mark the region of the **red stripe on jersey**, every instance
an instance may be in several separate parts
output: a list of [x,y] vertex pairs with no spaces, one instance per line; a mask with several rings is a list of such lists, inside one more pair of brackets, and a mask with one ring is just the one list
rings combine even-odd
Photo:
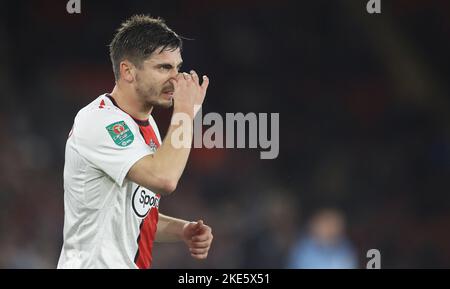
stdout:
[[156,145],[158,148],[160,145],[158,139],[151,125],[149,125],[143,126],[139,125],[140,131],[144,138],[146,144],[150,144],[150,141],[153,140],[153,141]]
[[138,249],[137,253],[135,257],[135,263],[139,269],[147,269],[151,267],[152,261],[152,255],[153,243],[155,238],[156,232],[156,228],[159,216],[158,209],[153,207],[143,221],[140,227],[140,233],[138,239]]
[[[155,238],[157,226],[159,215],[157,208],[153,207],[142,222],[140,228],[140,232],[137,240],[138,244],[138,250],[135,257],[135,263],[139,269],[147,269],[151,267],[152,261],[152,255],[153,243]],[[140,131],[144,138],[146,144],[150,146],[151,140],[158,148],[160,145],[158,139],[152,127],[148,124],[149,125],[139,125]],[[155,195],[159,198],[160,196],[159,194]]]

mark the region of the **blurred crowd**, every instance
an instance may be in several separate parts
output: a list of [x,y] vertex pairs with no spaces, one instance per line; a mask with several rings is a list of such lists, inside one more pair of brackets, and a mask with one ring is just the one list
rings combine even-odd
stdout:
[[[65,0],[7,1],[0,12],[0,125],[0,268],[55,268],[62,244],[64,145],[76,112],[99,95],[112,90],[113,78],[107,46],[120,22],[136,12],[163,17],[171,28],[190,40],[185,40],[183,55],[185,70],[193,68],[212,79],[203,112],[276,112],[280,113],[280,154],[276,160],[260,160],[258,149],[194,149],[177,190],[160,202],[161,213],[192,220],[201,218],[212,227],[215,238],[208,259],[202,262],[194,261],[183,244],[156,244],[154,251],[154,268],[366,268],[366,251],[375,248],[381,252],[381,268],[450,268],[450,99],[449,95],[450,63],[450,1],[382,1],[382,15],[369,15],[365,10],[365,1],[287,1],[145,1],[82,1],[82,14],[70,16],[65,10]],[[171,111],[156,110],[154,115],[163,135],[168,126]]]

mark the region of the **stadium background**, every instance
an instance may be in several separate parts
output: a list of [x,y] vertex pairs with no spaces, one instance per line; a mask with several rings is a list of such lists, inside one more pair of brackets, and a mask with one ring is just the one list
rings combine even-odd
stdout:
[[[82,1],[82,14],[68,15],[65,1],[39,0],[34,1],[2,1],[0,11],[0,79],[1,95],[0,118],[0,268],[55,268],[62,243],[63,213],[62,178],[65,142],[76,112],[99,94],[112,91],[113,79],[107,46],[120,22],[134,13],[146,13],[164,18],[176,32],[195,41],[185,41],[184,53],[185,69],[193,68],[210,76],[211,83],[203,112],[280,112],[280,154],[276,160],[259,160],[259,150],[225,149],[194,149],[176,193],[162,200],[160,210],[167,214],[189,219],[202,218],[213,227],[215,238],[208,260],[200,262],[191,259],[184,245],[156,245],[154,268],[286,268],[295,239],[304,230],[309,216],[321,206],[336,207],[346,216],[347,236],[356,248],[359,267],[365,268],[367,250],[374,247],[382,251],[382,268],[450,268],[450,120],[449,86],[450,66],[450,1],[382,0],[382,15],[370,15],[365,11],[366,1],[271,1],[267,0],[117,1]],[[155,114],[161,131],[166,131],[170,113],[157,110]]]

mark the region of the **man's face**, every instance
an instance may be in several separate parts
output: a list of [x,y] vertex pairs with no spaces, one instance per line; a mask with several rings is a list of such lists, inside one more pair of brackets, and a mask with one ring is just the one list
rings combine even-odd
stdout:
[[179,49],[174,50],[169,48],[163,51],[159,48],[148,58],[142,63],[141,67],[136,70],[136,81],[135,86],[136,92],[139,98],[144,101],[147,106],[158,106],[167,108],[173,106],[173,94],[174,88],[170,81],[171,79],[175,79],[182,64],[181,54]]

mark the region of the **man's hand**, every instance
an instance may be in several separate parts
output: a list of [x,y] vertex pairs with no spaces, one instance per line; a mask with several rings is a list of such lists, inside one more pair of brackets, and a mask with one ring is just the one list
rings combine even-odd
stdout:
[[[128,179],[161,195],[170,195],[176,188],[179,180],[185,168],[187,161],[190,152],[193,134],[193,121],[204,100],[209,82],[208,78],[204,75],[202,84],[200,86],[198,75],[192,70],[190,74],[184,73],[179,73],[176,78],[170,80],[174,88],[173,100],[174,102],[174,109],[171,124],[168,130],[165,138],[159,149],[154,154],[145,156],[135,163],[130,169],[127,175]],[[179,141],[179,127],[182,125],[190,125],[187,130],[191,134],[183,134],[183,143],[175,145],[175,141]],[[179,112],[182,117],[186,113],[191,121],[187,123],[182,122],[183,118],[175,118]],[[190,144],[184,147],[184,143]]]
[[192,257],[198,259],[204,259],[207,257],[213,238],[212,231],[210,227],[204,224],[202,220],[198,220],[200,221],[186,223],[183,228],[183,232],[182,236],[190,251]]
[[[194,117],[203,103],[209,83],[209,80],[207,76],[203,76],[203,80],[200,86],[198,74],[194,70],[190,70],[190,74],[186,73],[179,73],[175,80],[171,80],[171,82],[174,87],[174,106],[175,110],[188,111],[190,115]],[[196,109],[194,112],[194,105]]]

